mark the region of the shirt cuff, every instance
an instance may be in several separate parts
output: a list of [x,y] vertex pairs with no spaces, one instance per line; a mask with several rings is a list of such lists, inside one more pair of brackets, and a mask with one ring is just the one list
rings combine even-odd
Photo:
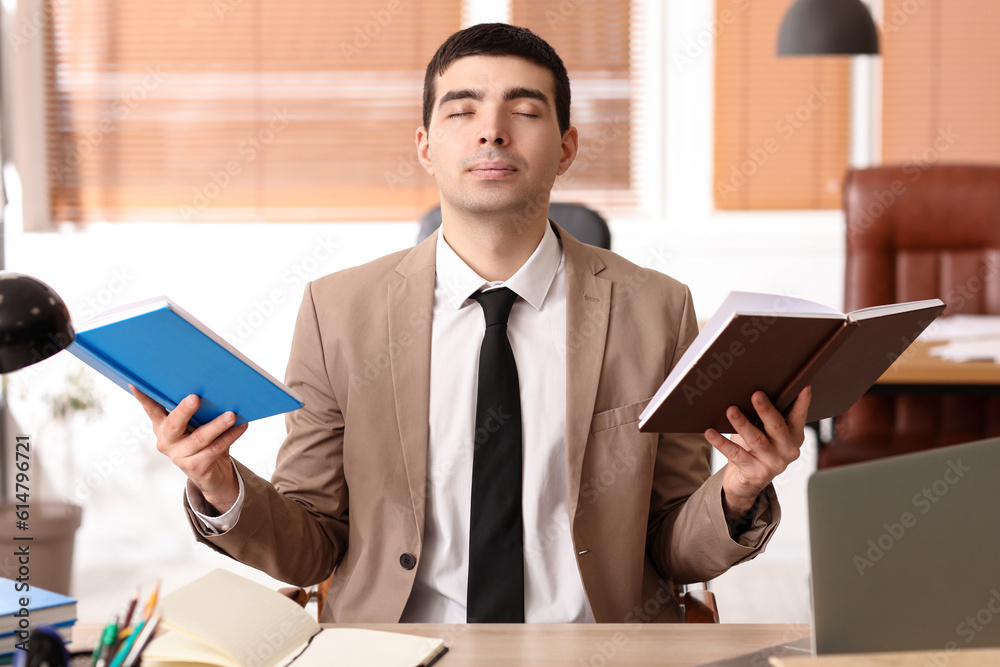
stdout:
[[235,525],[239,518],[244,500],[244,483],[234,463],[233,470],[239,485],[239,494],[233,506],[226,512],[220,515],[209,514],[215,510],[204,498],[200,491],[188,480],[186,488],[186,495],[188,503],[207,534],[212,535],[217,535],[225,533]]

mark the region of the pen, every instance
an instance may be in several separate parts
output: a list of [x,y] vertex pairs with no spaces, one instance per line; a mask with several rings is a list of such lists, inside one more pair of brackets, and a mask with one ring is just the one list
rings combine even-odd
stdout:
[[111,620],[105,627],[98,643],[94,651],[91,663],[95,667],[99,665],[103,666],[107,661],[108,655],[112,649],[117,637],[118,629],[117,616],[113,616]]
[[118,649],[109,667],[121,667],[126,657],[129,653],[136,641],[138,636],[142,631],[148,621],[142,619],[135,629],[124,641]]
[[133,667],[138,663],[144,649],[151,639],[160,619],[159,614],[154,614],[144,626],[141,633],[135,641],[131,649],[128,653],[121,667]]

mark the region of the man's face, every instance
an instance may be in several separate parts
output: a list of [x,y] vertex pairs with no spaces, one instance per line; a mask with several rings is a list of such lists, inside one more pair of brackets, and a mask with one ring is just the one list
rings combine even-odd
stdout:
[[467,216],[495,217],[496,213],[509,213],[513,221],[547,210],[548,196],[556,177],[568,169],[577,153],[577,131],[572,127],[564,134],[559,131],[555,108],[553,76],[549,70],[521,58],[508,56],[471,56],[454,61],[436,81],[436,95],[429,128],[420,127],[417,132],[418,154],[426,170],[435,177],[441,194],[443,212]]

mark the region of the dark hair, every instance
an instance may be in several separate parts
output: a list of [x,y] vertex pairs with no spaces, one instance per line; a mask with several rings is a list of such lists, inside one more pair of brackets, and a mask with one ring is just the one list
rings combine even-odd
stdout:
[[560,132],[564,134],[570,125],[570,84],[566,69],[561,59],[552,47],[543,39],[527,29],[502,23],[476,24],[453,34],[441,45],[428,64],[425,75],[423,94],[423,126],[429,127],[436,94],[436,77],[443,74],[452,63],[460,58],[479,55],[520,57],[549,70],[553,74],[555,95],[554,103]]

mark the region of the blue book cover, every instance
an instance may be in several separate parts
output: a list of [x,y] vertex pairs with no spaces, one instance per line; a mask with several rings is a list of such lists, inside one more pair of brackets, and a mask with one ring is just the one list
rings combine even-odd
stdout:
[[171,412],[188,394],[201,396],[201,405],[189,423],[197,427],[228,411],[234,411],[239,424],[297,409],[303,406],[301,398],[168,298],[158,297],[110,311],[80,328],[68,351],[127,391],[130,383]]
[[9,640],[19,628],[21,619],[27,618],[31,627],[41,625],[70,626],[76,619],[76,599],[31,585],[26,585],[10,579],[0,577],[0,639]]

